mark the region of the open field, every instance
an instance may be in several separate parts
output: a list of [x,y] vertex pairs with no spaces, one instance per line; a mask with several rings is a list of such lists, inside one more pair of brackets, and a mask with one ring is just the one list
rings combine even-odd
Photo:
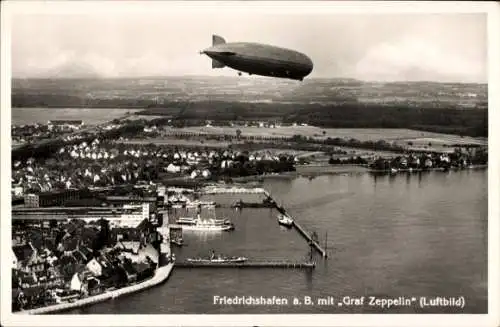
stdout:
[[[227,148],[230,144],[236,149],[238,149],[238,145],[244,142],[235,142],[206,140],[202,143],[198,140],[181,139],[169,137],[165,138],[134,139],[118,140],[115,142],[119,143],[141,145],[146,145],[150,144],[159,145],[184,146],[195,147],[220,148]],[[302,157],[315,162],[326,162],[330,158],[324,152],[318,151],[310,151],[290,149],[286,148],[282,149],[278,147],[274,148],[272,147],[252,150],[251,153],[269,153],[273,155],[287,154],[295,156],[299,158]],[[340,158],[356,156],[365,157],[383,157],[388,158],[393,157],[396,153],[385,151],[367,150],[363,149],[337,146],[336,148],[342,149],[348,153],[346,154],[334,154],[332,158]]]
[[136,115],[132,115],[126,118],[129,120],[144,120],[148,121],[156,119],[165,118],[166,118],[166,116],[152,115],[146,115],[134,114]]
[[160,145],[187,146],[207,147],[218,148],[226,148],[229,144],[233,144],[235,143],[221,141],[207,140],[202,143],[198,140],[189,140],[173,138],[153,138],[149,139],[132,139],[116,141],[116,142],[121,143],[130,144],[145,145],[149,144]]
[[244,136],[283,137],[290,137],[294,135],[301,135],[307,137],[313,137],[317,139],[335,138],[354,139],[361,141],[373,141],[384,140],[388,142],[407,143],[408,141],[424,139],[439,141],[442,144],[465,143],[487,145],[487,139],[482,138],[462,137],[455,135],[443,134],[405,129],[347,128],[322,128],[311,126],[291,126],[275,128],[253,127],[211,127],[201,126],[199,127],[171,128],[167,128],[167,132],[174,133],[178,132],[197,133],[217,135],[236,135],[236,130],[240,130]]
[[[488,104],[486,84],[431,83],[427,82],[392,83],[378,83],[339,79],[309,79],[301,83],[262,78],[232,78],[172,77],[168,78],[102,79],[13,79],[11,102],[14,107],[37,108],[80,108],[85,111],[91,108],[126,108],[142,110],[141,114],[170,117],[175,121],[193,120],[202,122],[208,120],[229,122],[246,120],[277,121],[288,123],[306,123],[327,128],[402,128],[434,132],[487,137]],[[27,121],[32,121],[35,116],[28,116]],[[85,121],[94,119],[73,117]],[[103,116],[101,111],[96,116]]]

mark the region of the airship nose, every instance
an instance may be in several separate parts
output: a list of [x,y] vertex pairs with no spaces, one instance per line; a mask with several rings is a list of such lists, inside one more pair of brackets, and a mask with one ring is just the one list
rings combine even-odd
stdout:
[[306,72],[308,73],[306,74],[310,74],[312,72],[314,65],[312,61],[309,57],[305,56],[305,67],[304,67]]

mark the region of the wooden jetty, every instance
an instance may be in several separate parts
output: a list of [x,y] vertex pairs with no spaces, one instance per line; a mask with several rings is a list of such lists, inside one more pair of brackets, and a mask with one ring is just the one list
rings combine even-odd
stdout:
[[175,263],[176,268],[274,268],[297,269],[315,269],[315,262],[299,262],[277,261],[251,261],[236,263],[228,263],[206,262],[203,263],[199,262],[190,262],[184,261]]
[[309,243],[312,247],[314,247],[325,259],[327,256],[327,251],[321,247],[321,246],[317,241],[313,239],[311,235],[304,230],[302,226],[299,225],[296,221],[297,220],[293,220],[293,225],[299,232]]
[[280,213],[289,217],[293,220],[293,227],[308,241],[309,245],[318,251],[322,256],[322,257],[327,258],[327,252],[317,241],[313,239],[312,235],[307,232],[291,215],[287,213],[286,209],[284,207],[277,204],[276,200],[274,200],[269,192],[265,191],[264,193],[272,202],[276,204],[276,208]]

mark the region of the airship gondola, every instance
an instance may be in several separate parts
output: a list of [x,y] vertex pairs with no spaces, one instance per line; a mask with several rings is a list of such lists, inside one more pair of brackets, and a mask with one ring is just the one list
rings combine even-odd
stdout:
[[225,39],[217,35],[212,35],[212,47],[205,49],[199,53],[209,56],[212,60],[212,69],[228,67],[238,71],[239,76],[243,72],[250,74],[280,78],[284,78],[303,81],[304,77],[310,74],[313,68],[313,61],[306,55],[297,51],[275,46],[257,43],[243,42],[237,42],[227,43]]

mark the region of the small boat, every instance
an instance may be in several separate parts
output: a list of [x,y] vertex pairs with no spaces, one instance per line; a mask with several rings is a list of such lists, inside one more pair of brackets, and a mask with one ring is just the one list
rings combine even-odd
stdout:
[[173,239],[169,242],[171,242],[171,244],[178,246],[183,246],[184,244],[184,242],[182,238],[177,238],[179,239]]
[[192,206],[199,206],[214,207],[216,206],[216,202],[214,201],[207,201],[195,200],[187,203]]
[[279,224],[289,228],[293,226],[293,219],[283,214],[279,214],[278,217],[278,222]]
[[250,202],[245,202],[241,200],[235,202],[230,206],[233,208],[241,209],[242,208],[271,208],[275,206],[275,204],[272,200],[266,199],[265,199],[261,202],[252,203]]
[[216,256],[214,251],[212,251],[209,258],[190,258],[186,259],[187,262],[194,263],[218,263],[222,264],[229,263],[242,263],[247,261],[248,259],[245,257],[231,257],[221,256],[220,254]]

